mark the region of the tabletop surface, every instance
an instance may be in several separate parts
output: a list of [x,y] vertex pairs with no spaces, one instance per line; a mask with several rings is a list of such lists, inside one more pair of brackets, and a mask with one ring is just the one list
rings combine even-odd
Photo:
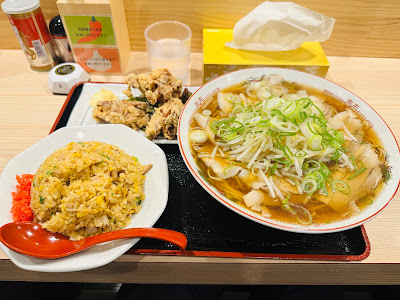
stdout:
[[[232,258],[186,257],[139,255],[123,255],[111,264],[97,269],[72,273],[56,273],[52,275],[22,270],[17,267],[0,251],[0,280],[49,281],[167,283],[241,284],[400,284],[400,205],[398,194],[383,212],[364,226],[371,244],[371,255],[361,262],[312,261]],[[67,96],[52,94],[47,86],[47,72],[37,72],[30,69],[23,52],[19,50],[0,50],[0,137],[0,174],[10,159],[46,136],[49,132]],[[386,122],[393,132],[398,141],[400,137],[400,90],[398,86],[400,82],[400,59],[378,58],[327,57],[331,65],[326,78],[353,92],[374,108]],[[134,73],[146,72],[150,70],[147,60],[147,54],[142,52],[131,53],[128,71]],[[190,85],[202,85],[202,54],[194,53],[191,60],[191,72]],[[104,82],[124,82],[125,76],[116,76],[92,75],[90,80]]]

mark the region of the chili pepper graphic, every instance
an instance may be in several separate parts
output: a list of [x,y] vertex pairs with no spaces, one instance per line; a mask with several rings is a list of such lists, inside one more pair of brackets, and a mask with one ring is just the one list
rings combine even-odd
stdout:
[[78,43],[83,43],[93,41],[97,39],[101,34],[102,30],[102,27],[101,22],[97,21],[94,16],[91,19],[90,23],[89,21],[90,30],[89,34],[82,38],[78,40]]

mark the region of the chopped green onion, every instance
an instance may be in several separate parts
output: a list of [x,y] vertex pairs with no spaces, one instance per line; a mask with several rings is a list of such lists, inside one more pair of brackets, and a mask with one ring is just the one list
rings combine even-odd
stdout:
[[330,144],[333,148],[337,149],[341,148],[342,145],[343,144],[336,140],[332,140],[331,139]]
[[233,140],[237,137],[238,137],[237,133],[235,132],[231,132],[229,133],[228,133],[222,136],[222,139],[225,141],[229,141]]
[[282,164],[287,166],[288,168],[291,164],[291,160],[290,162],[287,158],[283,159],[280,159],[279,158],[275,159],[276,161]]
[[294,156],[298,158],[300,158],[306,156],[307,152],[306,154],[306,151],[302,150],[298,151],[297,151]]
[[244,126],[255,125],[261,120],[261,116],[256,116],[258,117],[254,117],[251,119],[246,121],[244,125]]
[[268,100],[267,101],[263,108],[264,112],[269,111],[270,111],[277,108],[281,105],[282,99],[278,97],[274,97]]
[[291,102],[287,105],[285,105],[282,111],[283,115],[287,116],[291,116],[294,115],[297,109],[297,107],[295,103],[296,102]]
[[330,179],[328,178],[332,175],[330,170],[329,169],[324,163],[320,163],[320,167],[319,172],[324,176],[325,180]]
[[331,185],[332,189],[334,192],[339,191],[343,192],[345,194],[349,194],[351,191],[350,187],[344,182],[341,180],[332,180]]
[[366,169],[364,166],[363,168],[362,168],[357,171],[352,175],[349,177],[348,176],[348,180],[350,180],[354,178],[364,172]]
[[213,133],[217,133],[217,129],[220,125],[220,122],[218,121],[214,121],[210,123],[210,127]]
[[302,111],[300,112],[299,113],[299,120],[302,122],[306,120],[308,116],[306,113],[307,112]]
[[330,195],[329,194],[326,186],[324,182],[322,189],[322,193],[326,196]]
[[337,149],[334,153],[331,158],[333,159],[331,160],[338,160],[343,153]]
[[303,164],[303,167],[301,168],[309,173],[310,173],[314,171],[318,171],[321,167],[321,163],[315,160],[310,160],[312,159],[308,160]]
[[[311,126],[310,122],[307,122],[307,125],[311,133],[315,134],[313,135],[318,135],[318,133],[319,132],[315,131],[315,128],[311,128],[315,126]],[[315,124],[313,123],[312,123],[313,125]]]
[[364,199],[366,198],[363,198],[359,200],[361,202],[365,204],[369,205],[373,203],[373,200],[370,198]]
[[101,155],[109,160],[110,160],[110,157],[106,155],[103,153]]
[[282,206],[281,207],[286,210],[291,210],[290,203],[289,204],[289,199],[291,195],[292,194],[286,194],[288,195],[284,198],[286,199],[281,200],[282,204]]
[[278,163],[274,163],[274,164],[270,170],[269,169],[269,174],[270,176],[274,175],[278,165]]
[[229,125],[228,126],[229,129],[233,131],[242,131],[244,129],[244,125],[240,122],[235,120],[236,121],[234,121]]
[[325,181],[325,177],[319,172],[316,171],[306,176],[305,178],[309,178],[314,179],[317,183],[317,189],[318,189],[322,188]]
[[338,142],[342,144],[343,144],[345,140],[344,137],[344,133],[340,131],[335,131],[336,135],[335,135]]
[[266,127],[269,126],[270,122],[270,120],[261,120],[258,124],[258,126],[262,127]]
[[319,135],[314,135],[310,139],[309,138],[307,143],[310,148],[315,151],[321,150],[322,142],[322,137]]
[[304,192],[308,194],[313,194],[316,190],[317,192],[318,185],[316,180],[312,178],[304,178],[301,183],[301,187],[302,187]]

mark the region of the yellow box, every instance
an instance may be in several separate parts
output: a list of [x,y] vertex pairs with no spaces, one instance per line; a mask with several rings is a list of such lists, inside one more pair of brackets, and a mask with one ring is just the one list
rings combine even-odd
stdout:
[[299,49],[288,51],[253,51],[233,49],[225,46],[225,43],[233,40],[233,30],[229,29],[203,29],[203,82],[206,82],[225,73],[246,68],[267,66],[293,69],[302,71],[322,77],[325,77],[329,67],[329,63],[325,55],[323,50],[318,42],[309,42],[303,43]]

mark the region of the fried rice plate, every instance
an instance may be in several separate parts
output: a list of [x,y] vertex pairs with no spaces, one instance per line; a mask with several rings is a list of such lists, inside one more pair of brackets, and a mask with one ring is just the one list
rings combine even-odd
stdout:
[[137,213],[141,207],[141,202],[145,199],[144,188],[145,175],[143,175],[143,167],[135,157],[130,156],[116,146],[94,141],[81,143],[71,143],[64,147],[57,150],[47,158],[39,168],[32,181],[31,196],[31,207],[35,216],[34,220],[50,231],[60,233],[76,240],[99,233],[115,230],[126,226],[130,223],[132,214]]

